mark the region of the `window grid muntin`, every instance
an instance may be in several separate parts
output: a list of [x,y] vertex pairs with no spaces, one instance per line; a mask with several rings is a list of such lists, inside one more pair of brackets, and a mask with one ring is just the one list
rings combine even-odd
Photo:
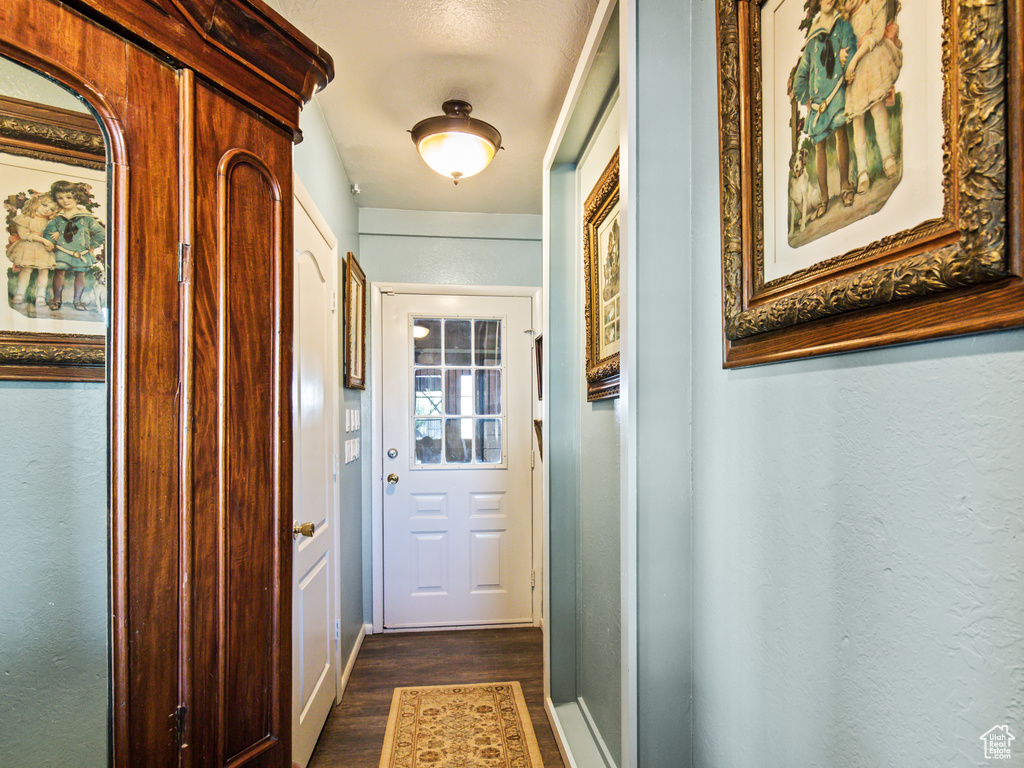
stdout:
[[[413,383],[413,406],[410,461],[410,469],[475,468],[505,468],[507,464],[507,431],[505,423],[506,387],[506,366],[505,331],[508,325],[504,316],[459,315],[455,314],[435,315],[410,315],[411,372]],[[469,371],[469,393],[460,397],[469,405],[470,413],[452,413],[448,407],[446,386],[449,371]],[[459,364],[449,362],[447,321],[469,321],[469,363],[465,365],[464,356],[452,358]],[[425,322],[432,328],[440,328],[442,337],[437,356],[425,356],[430,362],[416,363],[417,349],[432,349],[419,344],[413,331],[420,322]],[[463,455],[468,454],[469,461],[461,461],[457,455],[450,460],[446,437],[449,421],[464,421],[458,428],[469,442]],[[483,412],[480,394],[477,388],[479,373],[484,380],[489,373],[497,373],[496,385],[497,413]],[[432,392],[429,396],[417,389],[417,378],[422,371],[440,371],[440,393]],[[416,413],[416,396],[440,401],[442,413],[425,416]],[[478,440],[489,431],[480,424],[484,422],[497,422],[498,446],[481,444]],[[417,440],[418,424],[420,433],[440,434],[440,444],[435,451],[423,449],[423,444]],[[478,322],[497,332],[485,337],[486,346],[479,349]],[[493,458],[495,449],[500,450],[499,461],[484,461],[489,456]]]

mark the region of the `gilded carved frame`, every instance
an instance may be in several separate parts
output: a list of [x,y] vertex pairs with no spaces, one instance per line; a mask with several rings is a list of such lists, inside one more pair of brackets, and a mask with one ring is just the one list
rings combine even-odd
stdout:
[[348,252],[345,264],[345,281],[344,306],[346,315],[344,326],[345,348],[344,365],[345,387],[363,390],[366,386],[366,276],[352,252]]
[[1020,154],[1007,148],[1022,146],[1022,0],[942,0],[943,158],[943,215],[770,282],[764,280],[764,225],[762,121],[761,9],[766,0],[717,0],[723,291],[724,367],[733,367],[1014,326],[1024,324],[1024,248],[1022,242],[1024,175]]
[[[106,150],[104,138],[95,119],[88,115],[7,97],[0,97],[0,153],[99,170],[106,168]],[[105,374],[105,335],[0,331],[0,380],[50,380],[103,381]]]
[[[601,314],[606,302],[602,300],[602,269],[599,231],[609,219],[618,215],[617,208],[620,196],[619,175],[619,151],[617,149],[585,202],[583,212],[583,230],[586,349],[585,361],[588,392],[588,401],[617,397],[619,393],[620,371],[620,357],[617,343],[613,344],[616,351],[602,353],[601,335],[607,324]],[[615,291],[618,295],[618,241],[616,238],[615,253]],[[621,304],[621,297],[615,296],[616,318],[622,317],[617,311]],[[619,333],[619,320],[614,319],[615,334]]]

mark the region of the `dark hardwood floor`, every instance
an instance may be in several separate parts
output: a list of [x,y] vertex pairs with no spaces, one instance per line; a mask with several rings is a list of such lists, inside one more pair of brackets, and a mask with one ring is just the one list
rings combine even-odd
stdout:
[[445,685],[518,680],[524,692],[545,768],[565,768],[543,708],[542,655],[542,635],[538,628],[507,629],[474,630],[371,635],[365,638],[341,703],[332,710],[309,764],[310,768],[378,768],[394,688],[418,685]]

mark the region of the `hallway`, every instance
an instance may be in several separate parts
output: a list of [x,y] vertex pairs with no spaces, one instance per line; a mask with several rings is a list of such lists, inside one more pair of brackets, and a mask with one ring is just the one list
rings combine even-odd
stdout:
[[451,631],[370,635],[365,638],[341,704],[331,711],[308,768],[378,768],[386,725],[394,688],[413,685],[437,685],[518,680],[521,684],[529,709],[545,768],[560,768],[564,766],[543,708],[542,657],[542,632],[538,629],[528,627],[510,629]]

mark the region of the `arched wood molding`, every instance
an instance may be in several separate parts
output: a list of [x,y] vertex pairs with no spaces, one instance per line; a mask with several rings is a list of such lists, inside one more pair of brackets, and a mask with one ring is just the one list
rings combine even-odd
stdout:
[[83,14],[115,29],[145,49],[154,50],[193,70],[201,77],[245,101],[256,105],[267,117],[291,132],[295,141],[302,140],[298,125],[298,109],[334,77],[334,65],[331,56],[260,0],[79,0],[65,0],[67,4]]

